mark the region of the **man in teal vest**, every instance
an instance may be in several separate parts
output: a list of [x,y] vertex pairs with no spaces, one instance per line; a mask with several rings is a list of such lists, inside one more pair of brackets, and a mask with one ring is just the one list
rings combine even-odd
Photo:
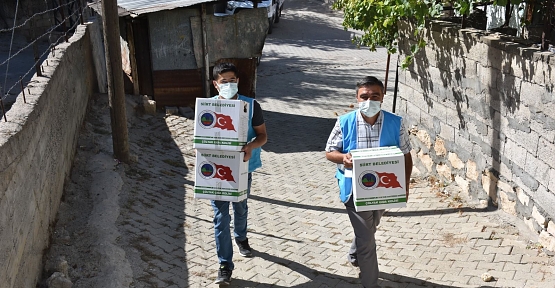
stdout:
[[384,210],[356,212],[353,202],[352,191],[352,178],[348,175],[352,165],[351,150],[386,146],[397,146],[404,153],[406,180],[406,196],[408,201],[409,190],[408,186],[413,164],[410,152],[411,147],[407,131],[404,127],[402,118],[394,114],[381,110],[381,106],[384,96],[384,84],[375,77],[366,77],[356,84],[356,99],[360,108],[339,117],[329,137],[326,147],[326,158],[338,165],[336,176],[340,190],[340,199],[345,205],[355,235],[350,248],[347,258],[352,265],[360,267],[360,279],[365,288],[379,288],[378,281],[379,271],[376,251],[375,232]]
[[[220,94],[213,98],[226,99],[234,99],[246,101],[249,105],[250,114],[247,144],[241,149],[245,153],[244,160],[249,162],[248,184],[247,193],[250,196],[250,191],[252,179],[252,172],[256,169],[262,166],[260,155],[261,149],[260,147],[267,142],[267,134],[263,116],[263,112],[258,102],[252,98],[238,94],[238,85],[239,81],[237,68],[232,63],[219,63],[213,69],[213,84]],[[229,206],[230,202],[226,201],[214,201],[210,201],[214,211],[214,223],[216,247],[219,264],[219,269],[217,278],[215,283],[225,285],[230,284],[232,272],[234,268],[234,264],[232,260],[233,252],[233,247],[231,239]],[[252,250],[248,242],[247,233],[247,220],[248,212],[247,199],[240,202],[232,202],[234,213],[234,238],[239,250],[240,255],[247,257],[252,257]]]

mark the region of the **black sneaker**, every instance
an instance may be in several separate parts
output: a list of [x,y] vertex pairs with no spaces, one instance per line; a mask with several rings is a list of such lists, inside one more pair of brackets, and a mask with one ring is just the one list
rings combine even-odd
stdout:
[[225,285],[229,285],[231,281],[232,270],[230,270],[228,264],[226,263],[222,263],[220,266],[218,273],[218,275],[216,279],[215,284]]
[[239,249],[239,252],[241,256],[247,257],[251,257],[253,256],[252,249],[249,244],[248,241],[248,239],[242,240],[244,241],[238,241],[236,238],[235,241]]

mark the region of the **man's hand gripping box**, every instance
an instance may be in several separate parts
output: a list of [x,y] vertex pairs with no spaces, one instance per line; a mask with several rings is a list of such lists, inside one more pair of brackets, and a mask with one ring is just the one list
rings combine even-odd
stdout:
[[239,202],[247,198],[248,176],[248,162],[243,162],[244,153],[231,151],[203,150],[196,150],[196,167],[194,193],[194,198],[235,202]]
[[249,119],[249,103],[239,100],[228,100],[205,98],[197,98],[195,109],[195,120],[193,148],[198,149],[203,149],[233,151],[240,151],[247,142],[247,138]]
[[353,163],[352,179],[353,183],[353,194],[355,207],[356,211],[365,211],[395,208],[406,207],[406,191],[404,159],[404,155],[399,147],[383,147],[364,149],[356,149],[351,151]]

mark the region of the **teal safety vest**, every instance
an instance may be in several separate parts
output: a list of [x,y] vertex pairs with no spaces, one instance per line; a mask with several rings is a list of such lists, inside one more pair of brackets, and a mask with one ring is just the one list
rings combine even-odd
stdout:
[[[247,142],[251,141],[256,137],[256,133],[252,125],[252,121],[254,110],[254,98],[247,97],[242,95],[238,94],[238,99],[249,103],[249,118],[247,138]],[[262,165],[260,154],[262,149],[260,147],[252,150],[251,158],[249,160],[249,168],[248,172],[251,173],[256,169],[261,167]],[[211,97],[215,99],[219,97],[218,95]]]
[[[382,110],[383,116],[381,130],[379,134],[379,143],[380,147],[391,146],[400,146],[400,137],[401,117],[386,111]],[[341,131],[343,136],[343,151],[339,152],[346,153],[357,148],[357,136],[358,132],[357,121],[357,112],[360,110],[356,110],[339,117]],[[346,203],[350,198],[352,191],[352,178],[344,176],[344,171],[338,167],[335,176],[338,180],[338,184],[340,189],[340,198],[343,203]]]

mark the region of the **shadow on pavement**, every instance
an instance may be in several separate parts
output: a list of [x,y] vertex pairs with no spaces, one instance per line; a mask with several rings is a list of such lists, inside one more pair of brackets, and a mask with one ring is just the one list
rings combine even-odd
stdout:
[[329,135],[334,126],[336,119],[322,118],[284,113],[282,112],[264,111],[264,116],[269,137],[267,142],[263,147],[265,151],[277,153],[292,153],[301,152],[322,151],[322,156]]
[[[376,66],[382,60],[364,60],[358,55],[354,55],[352,50],[357,47],[351,40],[353,32],[347,31],[341,26],[340,12],[330,10],[329,5],[318,1],[289,1],[281,21],[275,27],[274,32],[266,37],[266,42],[270,48],[265,48],[263,57],[257,72],[257,87],[281,87],[281,89],[261,89],[265,92],[257,91],[257,96],[268,97],[286,102],[292,106],[296,106],[295,100],[322,108],[329,108],[329,104],[317,100],[335,97],[339,89],[352,89],[353,97],[351,102],[355,103],[355,85],[360,76],[360,68],[369,74],[384,80],[386,65]],[[330,75],[330,70],[342,66],[346,67],[339,73]],[[383,51],[384,60],[388,55]],[[361,47],[362,50],[368,50],[368,47]],[[330,59],[330,52],[334,52]]]
[[268,203],[284,206],[306,210],[312,210],[325,212],[340,213],[346,213],[345,209],[334,208],[322,206],[307,205],[285,201],[268,198],[260,196],[252,195],[249,196],[250,199]]
[[[308,288],[323,287],[361,287],[358,277],[347,277],[333,274],[313,269],[300,263],[288,260],[263,252],[255,251],[255,257],[259,257],[267,261],[283,266],[287,267],[293,271],[309,279],[307,283],[293,284],[291,286],[271,285],[267,285],[269,287],[281,288],[282,287]],[[394,274],[380,272],[380,279],[382,279],[379,284],[384,288],[391,287],[403,287],[420,288],[438,287],[462,288],[462,287],[442,285],[417,278],[402,276]],[[250,280],[234,279],[229,287],[262,287],[267,286]],[[479,286],[479,288],[492,288],[495,286]],[[389,285],[388,281],[395,281]],[[340,262],[335,265],[342,265]]]
[[480,208],[464,207],[459,208],[455,208],[437,209],[430,210],[408,211],[386,211],[383,215],[394,217],[404,217],[421,216],[438,215],[458,213],[471,212],[492,212],[492,210],[487,208]]
[[351,40],[351,33],[342,28],[336,28],[337,24],[332,17],[323,17],[320,15],[325,14],[331,15],[340,13],[337,11],[333,11],[321,3],[301,1],[288,1],[286,9],[283,10],[283,15],[279,24],[275,25],[273,33],[268,35],[266,41],[277,44],[283,44],[301,47],[308,47],[312,49],[320,49],[326,51],[334,51],[338,48],[351,48],[355,47]]
[[[380,279],[383,279],[380,284],[382,288],[398,288],[402,287],[419,288],[462,288],[464,287],[448,285],[443,285],[439,284],[416,278],[380,272]],[[472,286],[478,288],[493,288],[496,286]]]
[[[359,63],[343,70],[338,74],[330,74],[329,70],[339,64],[326,63],[296,56],[273,54],[273,52],[265,52],[270,59],[266,59],[260,64],[257,74],[257,98],[264,102],[265,97],[283,101],[285,106],[295,109],[301,106],[308,106],[330,110],[330,103],[341,107],[336,112],[341,115],[353,109],[348,106],[356,103],[355,83],[365,76],[374,76],[384,81],[385,67],[377,67],[372,63]],[[353,96],[348,102],[338,101],[346,92]],[[388,87],[389,95],[393,95],[393,86],[391,82]],[[394,78],[390,76],[388,82],[394,81]],[[333,117],[331,113],[322,117]]]
[[[119,163],[112,166],[95,159],[103,154],[110,161],[113,157],[108,94],[94,95],[89,103],[88,112],[80,133],[78,146],[71,175],[64,187],[64,200],[57,216],[56,230],[64,233],[53,233],[51,245],[44,259],[65,259],[69,268],[68,272],[75,287],[117,287],[108,283],[117,283],[133,282],[134,287],[170,287],[173,283],[184,287],[189,281],[190,269],[185,252],[188,244],[185,237],[185,187],[193,184],[183,176],[190,173],[178,144],[172,137],[171,129],[166,122],[163,115],[128,117],[130,154],[138,157],[129,164]],[[110,179],[92,176],[97,173],[105,174],[116,170],[122,181],[121,186],[100,186],[109,189],[106,193],[117,193],[118,199],[105,198],[104,194],[91,195],[95,187]],[[175,270],[179,271],[174,278],[163,276]],[[114,209],[111,201],[118,201],[119,211]],[[38,287],[46,286],[46,278],[41,280]],[[45,278],[52,273],[43,273]],[[119,251],[120,246],[125,252]],[[63,237],[55,235],[68,235]]]
[[[351,286],[358,287],[359,280],[354,277],[346,277],[329,273],[316,270],[297,262],[292,261],[262,252],[255,251],[254,257],[259,257],[267,261],[275,263],[275,264],[287,267],[293,271],[309,279],[307,283],[293,284],[291,286],[271,285],[266,285],[269,287],[281,288],[282,287],[290,287],[305,288],[312,287],[312,288],[319,287],[347,287]],[[234,279],[233,280],[230,287],[261,287],[259,283],[250,280]]]
[[[186,255],[188,242],[185,235],[185,216],[190,217],[184,214],[186,204],[184,187],[191,187],[195,184],[185,176],[195,172],[188,169],[178,138],[172,136],[178,128],[171,125],[181,125],[181,121],[176,120],[167,122],[163,115],[158,114],[154,116],[142,115],[133,116],[129,127],[129,141],[131,154],[137,155],[138,161],[127,167],[126,174],[127,193],[121,196],[122,212],[119,220],[120,224],[119,228],[123,233],[120,241],[133,265],[133,282],[141,287],[168,287],[174,284],[181,285],[189,282],[190,273],[188,263],[190,255]],[[174,270],[180,271],[177,278],[160,277]]]

